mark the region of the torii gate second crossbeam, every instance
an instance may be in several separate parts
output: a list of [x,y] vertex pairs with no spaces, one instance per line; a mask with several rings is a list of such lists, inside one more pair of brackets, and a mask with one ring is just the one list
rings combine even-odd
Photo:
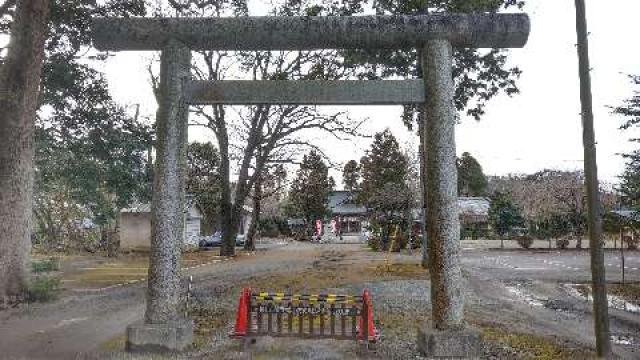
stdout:
[[[438,14],[417,16],[300,17],[180,18],[103,18],[94,20],[94,44],[100,50],[161,50],[160,107],[157,117],[157,156],[153,195],[151,252],[145,324],[130,326],[127,331],[127,346],[130,350],[153,348],[180,350],[190,343],[192,324],[179,318],[178,262],[182,232],[186,158],[188,104],[236,104],[277,103],[300,104],[334,104],[338,105],[425,103],[425,135],[428,236],[430,240],[429,261],[431,280],[432,325],[419,328],[418,347],[428,357],[475,357],[480,349],[477,332],[465,329],[463,283],[459,258],[459,225],[457,205],[457,179],[455,141],[455,119],[452,47],[521,47],[525,45],[530,31],[529,17],[524,14]],[[307,50],[330,49],[389,49],[416,48],[421,50],[422,80],[367,82],[227,82],[206,83],[190,81],[191,50]]]

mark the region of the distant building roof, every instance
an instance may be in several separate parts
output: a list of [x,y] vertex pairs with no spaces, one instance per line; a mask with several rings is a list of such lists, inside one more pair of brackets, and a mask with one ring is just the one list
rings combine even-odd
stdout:
[[631,209],[620,209],[616,210],[613,210],[609,212],[612,213],[618,216],[627,220],[638,221],[640,221],[640,213],[638,213],[638,211]]
[[[354,198],[355,194],[350,191],[343,191],[334,191],[329,194],[328,205],[329,208],[333,214],[348,215],[361,215],[367,214],[366,207],[355,203]],[[458,197],[458,203],[459,215],[463,217],[479,219],[488,217],[490,202],[487,198],[481,197]],[[416,216],[421,210],[417,209],[412,209],[412,213],[416,212]]]
[[129,206],[129,207],[121,209],[120,213],[146,213],[151,211],[151,204],[149,203],[134,203]]
[[[466,223],[480,223],[488,221],[488,214],[490,205],[490,201],[486,198],[480,197],[458,197],[458,209],[461,222]],[[415,222],[422,222],[422,208],[415,208],[410,211]]]
[[[121,213],[151,213],[151,203],[142,203],[136,202],[132,204],[127,208],[121,209]],[[199,207],[194,195],[190,194],[187,194],[185,200],[185,213],[194,206]]]
[[329,194],[328,201],[328,206],[330,210],[333,214],[340,215],[362,215],[367,214],[366,207],[355,203],[354,198],[355,194],[350,191],[341,190],[343,191],[333,191]]
[[305,225],[305,220],[301,218],[291,218],[287,220],[287,224],[290,226],[301,226]]
[[458,204],[459,214],[462,216],[488,216],[489,209],[490,205],[490,201],[486,198],[482,197],[458,197]]

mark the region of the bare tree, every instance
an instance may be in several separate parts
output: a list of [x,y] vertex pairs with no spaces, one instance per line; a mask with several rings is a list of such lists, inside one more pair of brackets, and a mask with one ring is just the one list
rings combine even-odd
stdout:
[[263,211],[263,202],[268,199],[280,195],[284,189],[286,180],[286,171],[283,164],[277,164],[266,167],[262,173],[258,175],[254,184],[254,188],[251,197],[253,206],[251,216],[250,226],[246,235],[244,248],[251,251],[255,250],[255,239],[258,231],[258,227]]
[[[0,302],[8,296],[17,296],[21,294],[27,281],[32,227],[33,158],[34,155],[33,137],[44,49],[48,11],[48,0],[23,0],[17,2],[14,11],[15,15],[11,29],[11,35],[6,58],[0,69],[0,138],[0,274]],[[10,10],[12,2],[8,0],[1,8],[1,14]]]
[[[243,208],[252,190],[267,166],[276,163],[291,162],[311,147],[322,153],[321,149],[309,140],[308,134],[327,133],[338,139],[359,135],[359,122],[353,121],[344,113],[324,114],[315,107],[307,106],[277,106],[263,105],[233,108],[220,105],[194,106],[191,111],[196,117],[190,125],[204,127],[212,131],[217,140],[221,159],[220,170],[222,185],[221,208],[221,222],[223,237],[222,255],[235,255],[235,238],[237,234]],[[350,70],[343,66],[338,51],[275,51],[230,53],[217,51],[201,51],[195,57],[193,72],[198,79],[213,81],[231,78],[232,73],[237,78],[252,80],[276,80],[280,81],[343,78],[351,75]],[[222,16],[226,15],[245,16],[249,13],[247,5],[244,1],[210,1],[192,0],[183,2],[169,2],[173,10],[181,16]],[[301,1],[285,1],[279,6],[274,7],[272,15],[288,16],[308,14],[309,8]],[[232,194],[232,168],[237,169],[235,188]]]
[[582,239],[586,230],[586,221],[585,190],[584,173],[580,171],[545,170],[529,175],[512,175],[507,177],[493,178],[490,186],[492,190],[511,194],[515,204],[520,207],[525,218],[531,223],[539,223],[555,216],[560,216],[566,220],[566,233],[571,232],[577,239],[576,247],[581,249]]
[[[234,119],[228,116],[225,107],[216,105],[214,106],[198,107],[192,111],[197,114],[199,119],[194,121],[193,125],[203,126],[213,131],[217,140],[221,156],[222,197],[221,206],[221,220],[223,236],[223,245],[221,253],[225,255],[233,255],[235,250],[234,246],[243,207],[251,191],[269,164],[288,162],[293,162],[304,148],[313,148],[319,150],[318,146],[305,139],[301,133],[308,131],[321,131],[329,133],[340,139],[345,135],[358,135],[357,129],[359,124],[350,120],[342,113],[327,115],[322,114],[312,107],[292,106],[275,106],[259,105],[238,112],[239,117]],[[238,171],[233,198],[231,196],[231,159],[238,160]],[[237,142],[230,138],[230,130],[234,131]]]

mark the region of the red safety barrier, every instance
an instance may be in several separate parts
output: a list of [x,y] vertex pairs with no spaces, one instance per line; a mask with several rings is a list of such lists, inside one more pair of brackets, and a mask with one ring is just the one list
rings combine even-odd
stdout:
[[[363,314],[360,318],[359,321],[360,339],[370,342],[376,342],[379,336],[378,332],[374,325],[373,320],[373,312],[371,300],[367,289],[364,289],[362,294],[363,302]],[[366,325],[363,326],[363,320],[366,321]]]
[[234,330],[230,333],[231,337],[250,339],[259,336],[286,336],[291,337],[348,339],[370,343],[376,342],[380,336],[374,325],[372,303],[368,290],[364,289],[361,295],[331,294],[296,294],[280,292],[253,292],[248,288],[243,288],[239,299]]
[[235,327],[232,336],[240,337],[248,335],[249,315],[251,290],[248,288],[243,288],[240,296],[238,306],[236,318]]

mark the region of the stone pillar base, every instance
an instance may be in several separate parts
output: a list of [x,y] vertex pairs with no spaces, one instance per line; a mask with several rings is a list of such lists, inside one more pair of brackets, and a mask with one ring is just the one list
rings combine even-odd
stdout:
[[193,343],[193,323],[190,319],[168,323],[158,324],[133,324],[127,327],[126,333],[127,337],[126,342],[126,350],[130,352],[179,352],[184,350]]
[[427,324],[418,328],[418,335],[417,344],[419,352],[429,358],[478,358],[482,352],[482,336],[480,332],[474,329],[468,328],[460,330],[438,330],[433,328],[431,324]]

